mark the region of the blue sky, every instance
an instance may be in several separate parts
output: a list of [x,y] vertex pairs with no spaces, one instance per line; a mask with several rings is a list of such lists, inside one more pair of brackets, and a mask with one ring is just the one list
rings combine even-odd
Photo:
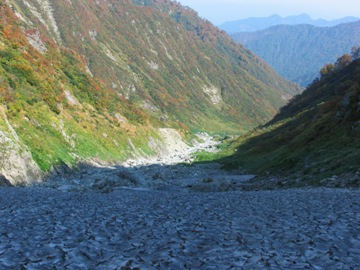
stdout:
[[226,21],[230,21],[250,17],[262,17],[274,14],[278,14],[282,16],[297,15],[305,13],[309,14],[313,18],[336,19],[348,16],[360,17],[360,4],[359,0],[176,0],[184,5],[192,8],[198,12],[200,16],[207,19],[217,25],[218,25]]

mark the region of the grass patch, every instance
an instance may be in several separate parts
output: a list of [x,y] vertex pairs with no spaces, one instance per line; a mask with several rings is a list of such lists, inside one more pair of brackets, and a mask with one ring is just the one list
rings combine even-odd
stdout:
[[219,144],[216,147],[218,151],[217,152],[213,152],[205,151],[205,150],[194,153],[192,156],[194,158],[195,162],[210,162],[223,159],[223,158],[228,157],[234,154],[236,150],[233,143],[234,139],[235,138],[225,137],[218,137]]

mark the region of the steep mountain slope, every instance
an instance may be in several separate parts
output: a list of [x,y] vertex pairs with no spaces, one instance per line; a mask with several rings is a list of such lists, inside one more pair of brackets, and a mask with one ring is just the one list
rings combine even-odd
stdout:
[[150,122],[150,116],[133,105],[113,91],[109,91],[104,85],[87,74],[81,57],[70,50],[65,48],[60,49],[53,41],[43,42],[37,31],[25,32],[47,48],[46,54],[42,54],[30,45],[24,33],[18,26],[18,22],[12,11],[1,2],[0,9],[1,16],[0,55],[0,102],[0,138],[1,146],[0,165],[1,173],[13,183],[21,183],[41,180],[42,172],[50,169],[57,170],[52,165],[66,164],[71,165],[78,161],[91,158],[105,161],[118,160],[136,153],[133,146],[150,154],[153,150],[149,147],[145,138],[153,137],[158,138],[155,130],[145,124]]
[[261,31],[250,33],[241,33],[233,34],[232,37],[238,42],[245,45],[249,49],[253,51],[268,63],[284,77],[301,85],[306,86],[318,76],[318,72],[325,63],[334,62],[338,56],[348,52],[354,46],[360,44],[360,21],[343,24],[333,27],[317,27],[309,25],[304,25],[288,26],[284,25],[272,27]]
[[301,15],[282,17],[278,15],[274,15],[267,17],[262,17],[258,18],[254,17],[235,21],[226,22],[220,25],[219,28],[231,34],[242,32],[252,32],[266,29],[267,28],[278,25],[294,25],[307,24],[320,27],[330,27],[338,25],[344,23],[353,22],[359,20],[360,18],[352,17],[346,17],[339,19],[335,20],[315,19],[317,20],[312,19],[309,15],[305,14],[301,14]]
[[[312,183],[318,184],[319,179],[347,173],[355,173],[359,170],[360,146],[360,60],[355,60],[345,68],[324,77],[319,81],[309,86],[302,94],[295,97],[289,104],[282,108],[280,113],[266,125],[243,137],[236,143],[241,145],[237,150],[236,155],[226,160],[227,167],[242,166],[260,174],[270,173],[285,176],[289,176],[292,181],[298,179],[299,183],[306,184]],[[358,176],[356,185],[360,185]]]
[[282,104],[298,90],[283,79],[257,57],[234,42],[225,34],[207,22],[197,17],[195,12],[170,1],[144,1],[152,7],[129,1],[75,1],[63,0],[50,2],[45,0],[19,1],[0,1],[0,62],[1,98],[0,133],[1,144],[0,173],[14,183],[38,180],[43,171],[57,170],[59,164],[70,166],[80,161],[117,162],[129,157],[156,153],[162,146],[158,127],[174,127],[185,136],[191,137],[192,132],[203,131],[222,133],[243,131],[270,118]]
[[31,29],[37,28],[40,32],[51,36],[57,43],[72,49],[81,55],[89,70],[94,77],[102,80],[107,86],[156,117],[181,122],[194,129],[201,129],[205,126],[211,126],[214,130],[234,131],[240,128],[246,128],[270,118],[280,105],[284,104],[283,96],[294,93],[292,87],[278,76],[254,55],[236,44],[227,36],[209,23],[200,19],[192,10],[184,8],[175,2],[169,1],[77,1],[71,2],[63,0],[40,5],[38,0],[30,1],[12,1],[14,8],[24,19],[24,27]]

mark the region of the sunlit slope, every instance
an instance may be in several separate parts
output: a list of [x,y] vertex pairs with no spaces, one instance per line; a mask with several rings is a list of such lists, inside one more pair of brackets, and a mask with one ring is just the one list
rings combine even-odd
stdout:
[[49,2],[45,5],[39,5],[37,1],[33,0],[26,3],[22,1],[12,1],[14,8],[24,19],[22,23],[27,30],[39,29],[40,33],[55,41],[59,45],[66,46],[82,56],[84,62],[93,76],[104,82],[106,86],[158,119],[168,119],[181,122],[193,129],[199,130],[240,132],[270,119],[281,105],[298,90],[284,80],[253,54],[234,42],[224,33],[210,23],[199,18],[195,12],[174,2],[166,1],[72,1],[64,0]]

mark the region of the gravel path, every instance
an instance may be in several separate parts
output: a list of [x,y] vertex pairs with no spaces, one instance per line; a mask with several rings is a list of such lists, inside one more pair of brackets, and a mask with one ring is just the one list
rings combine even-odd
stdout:
[[64,192],[57,190],[39,187],[28,188],[0,188],[0,269],[218,269],[360,269],[360,190],[330,189],[299,189],[275,191],[241,192],[201,192],[118,188],[110,193],[86,192]]

